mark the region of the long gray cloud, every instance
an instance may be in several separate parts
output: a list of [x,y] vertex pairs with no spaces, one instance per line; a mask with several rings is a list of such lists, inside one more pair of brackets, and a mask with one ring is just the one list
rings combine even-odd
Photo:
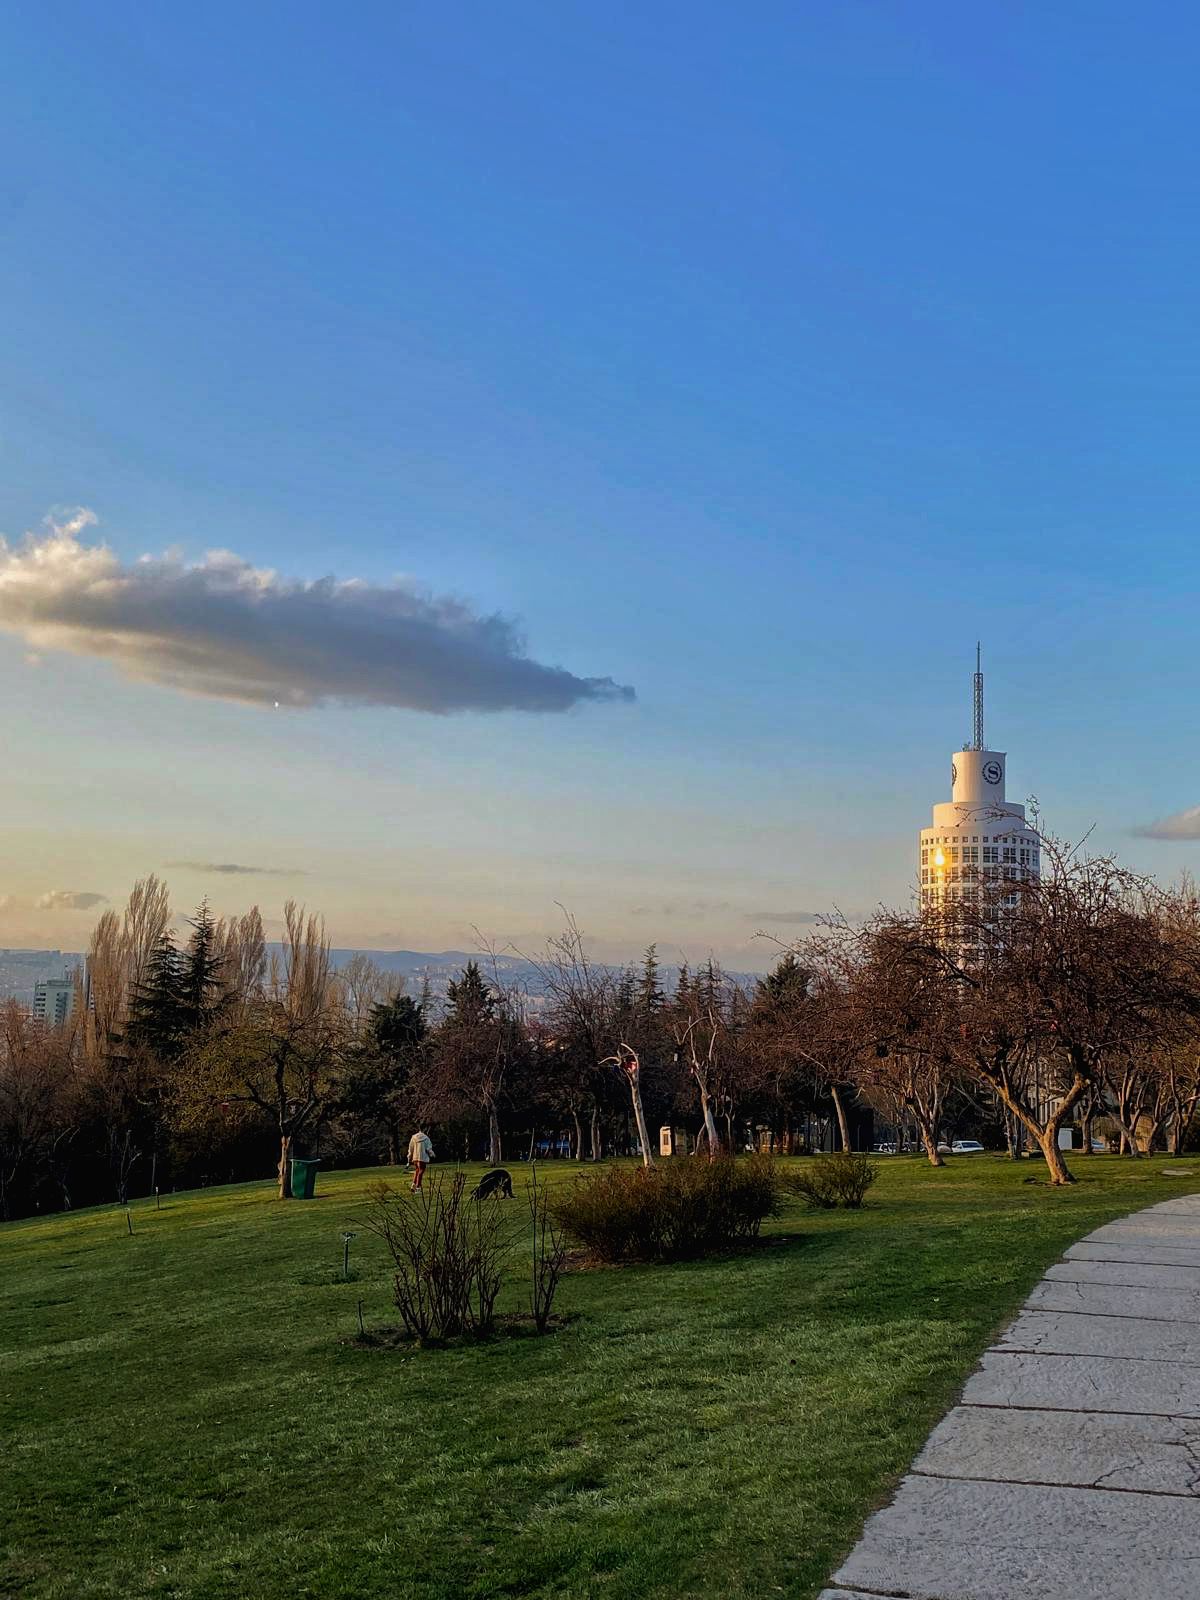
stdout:
[[221,863],[179,860],[165,863],[167,868],[192,871],[196,873],[230,875],[252,875],[286,877],[305,876],[303,869],[278,868],[236,863]]
[[406,582],[378,584],[327,577],[311,581],[288,579],[225,551],[211,551],[197,564],[170,553],[124,565],[107,545],[83,543],[80,536],[96,519],[81,511],[12,547],[0,540],[0,627],[20,635],[35,647],[109,659],[127,677],[192,693],[257,705],[302,708],[328,703],[398,707],[439,714],[463,711],[562,712],[583,701],[633,700],[634,691],[607,678],[585,678],[529,658],[516,623],[500,614],[480,615],[460,600],[427,594]]
[[1138,836],[1153,839],[1175,841],[1200,840],[1200,805],[1156,822],[1137,827],[1132,831]]

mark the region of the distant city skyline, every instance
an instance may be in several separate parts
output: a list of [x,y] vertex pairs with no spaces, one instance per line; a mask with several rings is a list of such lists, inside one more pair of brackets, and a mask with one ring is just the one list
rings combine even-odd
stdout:
[[0,301],[6,361],[0,457],[0,721],[5,747],[0,944],[83,947],[95,918],[149,871],[166,877],[181,915],[206,894],[219,915],[259,903],[273,936],[289,895],[323,912],[335,944],[384,950],[540,946],[567,905],[604,959],[625,959],[656,939],[664,956],[759,969],[817,913],[911,903],[914,834],[944,786],[945,750],[969,739],[973,645],[986,641],[990,740],[1009,752],[1008,794],[1037,797],[1046,827],[1167,879],[1200,866],[1200,758],[1193,749],[1197,217],[1190,156],[1200,19],[1158,5],[993,13],[925,1],[913,10],[766,1],[749,19],[715,4],[635,14],[525,7],[400,14],[368,2],[358,28],[333,28],[321,9],[174,11],[133,30],[74,0],[9,19],[0,93],[15,163],[0,201]]

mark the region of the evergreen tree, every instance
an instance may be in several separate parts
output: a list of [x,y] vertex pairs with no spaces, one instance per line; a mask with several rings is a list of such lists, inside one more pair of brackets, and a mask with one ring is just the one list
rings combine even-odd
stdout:
[[798,1003],[807,997],[811,981],[811,974],[797,959],[794,953],[789,951],[780,960],[772,971],[764,978],[759,980],[756,987],[756,1002],[769,1007]]
[[184,962],[169,931],[163,934],[148,956],[142,980],[130,999],[126,1038],[131,1045],[147,1048],[165,1061],[178,1056],[187,1031],[187,1011],[184,989]]
[[394,1061],[410,1055],[426,1036],[426,1024],[421,1006],[407,995],[397,994],[391,1000],[373,1005],[369,1018],[367,1031],[369,1044],[381,1055]]
[[632,967],[626,967],[622,972],[617,984],[616,1003],[618,1014],[624,1018],[632,1017],[636,1006],[636,993],[637,977]]
[[180,994],[183,1026],[186,1031],[197,1030],[207,1021],[215,1008],[219,999],[221,958],[217,947],[216,928],[205,898],[189,922],[192,932],[187,949],[180,960]]
[[420,995],[418,1002],[418,1007],[423,1018],[427,1023],[433,1009],[433,993],[431,981],[427,971],[422,976]]
[[655,943],[650,943],[644,954],[641,975],[637,985],[637,1011],[643,1024],[651,1022],[658,1017],[662,1009],[665,997],[661,983]]
[[447,987],[447,1003],[446,1024],[453,1027],[468,1026],[493,1019],[497,1003],[495,995],[485,982],[477,962],[473,960],[467,964],[458,980],[451,980]]
[[385,1134],[389,1164],[399,1163],[403,1143],[403,1123],[415,1113],[412,1093],[414,1076],[426,1036],[426,1025],[420,1006],[406,995],[397,995],[388,1001],[376,1004],[371,1011],[363,1039],[348,1061],[341,1085],[341,1107],[360,1128]]

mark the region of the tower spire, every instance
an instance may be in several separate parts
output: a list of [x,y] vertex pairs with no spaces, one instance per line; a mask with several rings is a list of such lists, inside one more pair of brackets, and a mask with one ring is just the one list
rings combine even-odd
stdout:
[[981,644],[977,640],[977,652],[976,669],[973,681],[973,710],[974,714],[973,749],[980,750],[984,749],[983,706],[983,676],[981,668]]

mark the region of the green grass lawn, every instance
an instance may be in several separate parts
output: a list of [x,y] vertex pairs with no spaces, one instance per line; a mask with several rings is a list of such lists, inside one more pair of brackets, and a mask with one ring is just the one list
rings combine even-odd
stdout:
[[[279,1204],[262,1184],[135,1203],[131,1238],[122,1211],[103,1209],[9,1225],[0,1230],[4,1520],[0,1593],[32,1600],[182,1596],[247,1600],[326,1597],[661,1596],[812,1596],[918,1447],[996,1330],[1064,1246],[1104,1220],[1198,1187],[1200,1178],[1166,1178],[1167,1161],[1076,1160],[1080,1183],[1064,1192],[1042,1186],[1040,1166],[990,1157],[958,1158],[939,1172],[912,1158],[883,1158],[868,1210],[812,1215],[792,1205],[757,1250],[711,1263],[571,1272],[559,1293],[570,1322],[556,1334],[433,1350],[362,1349],[353,1343],[359,1297],[369,1326],[393,1321],[383,1246],[361,1231],[352,1246],[358,1281],[340,1282],[341,1238],[377,1171],[322,1175],[316,1200]],[[559,1182],[575,1171],[557,1163],[540,1169]]]

